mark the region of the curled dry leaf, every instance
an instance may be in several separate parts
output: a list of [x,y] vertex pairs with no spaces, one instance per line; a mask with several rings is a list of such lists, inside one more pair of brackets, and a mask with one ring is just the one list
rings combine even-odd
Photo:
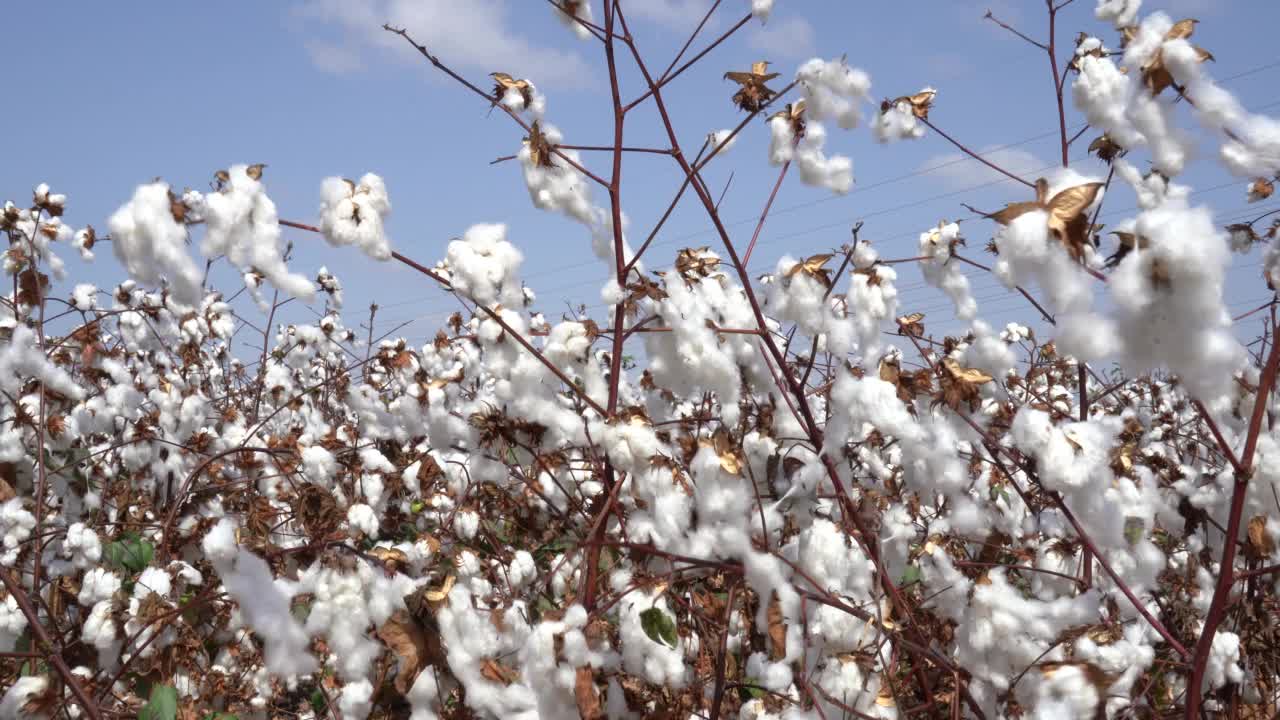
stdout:
[[394,685],[395,689],[402,694],[406,694],[423,668],[441,656],[438,640],[433,652],[432,644],[424,630],[414,618],[405,610],[397,610],[377,631],[377,635],[396,657],[399,663]]
[[575,700],[580,718],[584,720],[601,720],[606,716],[599,693],[594,681],[594,674],[592,668],[588,666],[577,668],[575,680]]
[[1091,142],[1087,151],[1094,154],[1101,160],[1109,164],[1116,158],[1124,155],[1127,151],[1117,143],[1107,134],[1103,134]]
[[1276,552],[1276,543],[1267,530],[1266,523],[1266,517],[1262,515],[1252,517],[1249,521],[1247,528],[1248,548],[1256,557],[1267,558]]
[[711,438],[704,438],[699,441],[699,446],[710,448],[714,451],[719,459],[721,467],[726,473],[737,475],[741,474],[743,463],[739,449],[735,446],[727,430],[720,428],[715,432]]
[[440,602],[445,600],[456,582],[455,576],[449,574],[445,579],[439,589],[426,591],[424,594],[425,599],[431,602]]
[[531,162],[536,166],[549,167],[555,167],[552,158],[552,148],[549,141],[543,133],[539,121],[535,121],[530,128],[529,134],[522,142],[529,147]]
[[923,320],[926,314],[918,312],[898,317],[896,320],[901,333],[907,335],[915,337],[923,336],[924,330]]
[[799,100],[794,103],[787,104],[783,110],[771,116],[769,120],[780,119],[787,121],[791,128],[793,135],[797,138],[804,137],[805,133],[806,125],[804,114],[805,108],[805,104],[803,100]]
[[739,88],[733,97],[733,102],[740,108],[748,112],[757,112],[777,93],[765,84],[769,81],[778,77],[779,73],[767,73],[769,61],[759,61],[752,64],[752,69],[748,72],[731,71],[725,73],[724,78],[738,83]]
[[721,260],[713,254],[708,247],[704,246],[699,248],[684,248],[678,251],[676,261],[676,269],[685,281],[691,283],[700,278],[710,277],[716,272]]
[[1090,244],[1090,224],[1085,212],[1094,202],[1103,186],[1101,182],[1092,182],[1067,188],[1048,198],[1048,181],[1041,177],[1036,182],[1036,197],[1034,201],[1011,203],[1001,210],[986,216],[1000,224],[1007,225],[1028,212],[1045,211],[1048,215],[1047,223],[1051,235],[1064,245],[1073,259],[1083,261],[1085,247]]
[[824,265],[833,257],[831,253],[814,255],[804,259],[794,264],[786,271],[785,276],[789,278],[802,274],[809,276],[821,283],[825,287],[829,288],[833,285],[829,270]]
[[499,72],[490,73],[495,82],[493,93],[494,102],[500,102],[509,90],[514,90],[520,94],[524,108],[529,107],[533,102],[533,89],[531,83],[526,79],[516,79],[507,73]]
[[519,674],[511,668],[492,658],[487,658],[482,662],[481,669],[482,676],[491,681],[505,685],[510,685],[519,678]]
[[249,166],[246,170],[246,175],[255,180],[260,180],[263,175],[263,171],[267,165],[263,163],[257,163]]
[[914,116],[926,121],[936,95],[936,90],[927,87],[914,95],[900,96],[891,100],[883,101],[880,109],[882,113],[886,112],[902,103],[909,105]]
[[767,611],[768,634],[770,658],[776,662],[784,658],[786,654],[786,640],[787,630],[783,615],[779,598],[775,592],[771,599]]
[[1258,178],[1251,183],[1248,188],[1248,202],[1252,203],[1267,199],[1273,194],[1275,189],[1273,181],[1265,178]]

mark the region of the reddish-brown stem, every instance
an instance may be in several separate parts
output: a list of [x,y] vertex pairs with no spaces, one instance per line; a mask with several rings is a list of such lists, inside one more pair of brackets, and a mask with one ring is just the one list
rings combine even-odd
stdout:
[[1253,461],[1266,409],[1280,366],[1280,342],[1273,341],[1258,387],[1244,448],[1240,456],[1240,470],[1235,473],[1223,551],[1219,564],[1218,580],[1192,660],[1192,669],[1188,683],[1185,717],[1191,720],[1199,715],[1202,702],[1202,685],[1214,639],[1229,607],[1231,590],[1236,580],[1234,566],[1248,485],[1253,472]]
[[780,171],[757,223],[751,239],[745,252],[743,258],[743,265],[749,265],[750,258],[763,227],[780,188],[792,163],[788,161],[783,164]]
[[61,655],[60,650],[41,623],[39,614],[21,584],[11,576],[7,569],[0,568],[0,580],[23,614],[37,642],[47,650],[46,657],[91,720],[102,720],[101,711],[97,703],[91,699],[77,676],[72,673],[71,669]]

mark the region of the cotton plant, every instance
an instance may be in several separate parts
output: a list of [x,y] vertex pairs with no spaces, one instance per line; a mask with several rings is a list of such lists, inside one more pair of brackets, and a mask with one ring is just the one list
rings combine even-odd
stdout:
[[[1120,52],[1087,32],[1066,55],[1071,103],[1105,135],[1091,147],[1112,171],[1080,162],[1009,192],[1005,208],[954,222],[918,217],[919,237],[905,259],[855,226],[851,243],[764,258],[764,276],[720,214],[705,175],[737,162],[772,163],[780,180],[848,192],[853,163],[834,151],[867,110],[869,76],[843,59],[804,62],[786,93],[766,62],[736,73],[724,108],[767,123],[711,133],[700,158],[673,128],[670,154],[717,235],[707,247],[631,249],[624,193],[545,119],[546,100],[531,81],[496,72],[476,108],[519,123],[525,139],[514,159],[533,203],[584,231],[568,238],[610,268],[597,308],[546,307],[524,271],[533,241],[498,208],[413,265],[459,303],[459,310],[427,338],[380,337],[343,321],[343,279],[289,259],[285,230],[380,260],[404,260],[387,239],[388,191],[378,175],[323,180],[318,219],[286,215],[265,192],[262,166],[231,166],[208,192],[177,192],[161,181],[140,185],[98,233],[69,224],[76,208],[45,184],[1,215],[13,288],[0,304],[0,652],[1,718],[148,713],[171,695],[183,716],[575,718],[684,716],[900,718],[924,707],[965,717],[1083,717],[1182,712],[1195,698],[1208,713],[1273,704],[1275,667],[1257,617],[1274,598],[1279,536],[1274,333],[1249,347],[1238,340],[1225,296],[1233,254],[1260,252],[1263,272],[1277,277],[1276,231],[1245,221],[1228,230],[1179,175],[1200,125],[1228,169],[1255,182],[1274,177],[1269,125],[1210,79],[1187,25],[1120,0],[1101,0],[1096,19],[1123,29]],[[992,237],[992,274],[1040,303],[1014,321],[974,294],[971,277],[981,269],[964,238]],[[879,141],[923,138],[935,89],[885,102],[868,123]],[[259,324],[245,300],[220,293],[204,265],[234,271],[265,302],[264,284],[314,305]],[[76,259],[58,260],[59,242],[90,255],[109,239],[124,279],[77,282]],[[599,35],[591,3],[560,2],[553,11],[590,44],[644,43]],[[1102,232],[1095,222],[1116,188],[1135,192],[1139,206]],[[911,290],[940,294],[960,329],[949,334]],[[667,84],[644,81],[645,102],[667,106]],[[71,668],[26,655],[44,653],[41,629]],[[155,680],[151,694],[128,679],[145,668]],[[768,150],[717,157],[736,142]],[[753,1],[748,7],[763,22],[773,3]]]

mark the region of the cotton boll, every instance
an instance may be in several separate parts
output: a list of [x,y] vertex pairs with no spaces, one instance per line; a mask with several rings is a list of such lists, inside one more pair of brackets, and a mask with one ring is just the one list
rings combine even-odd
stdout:
[[1031,703],[1031,717],[1037,720],[1052,720],[1069,717],[1078,718],[1091,717],[1098,704],[1102,699],[1100,691],[1087,676],[1082,668],[1075,665],[1061,665],[1036,673],[1027,673],[1040,676],[1032,679],[1035,687],[1035,696]]
[[[228,179],[221,191],[205,195],[199,208],[205,219],[206,233],[201,245],[202,254],[210,258],[223,255],[236,267],[247,272],[251,269],[260,273],[276,287],[287,293],[308,301],[314,296],[315,288],[305,277],[288,271],[283,256],[281,232],[275,205],[266,194],[261,182],[250,175],[248,165],[234,165],[228,171]],[[259,299],[259,305],[265,306],[265,300]]]
[[185,227],[175,220],[171,211],[170,190],[167,184],[158,182],[137,187],[132,199],[113,214],[108,222],[113,251],[131,277],[139,282],[157,286],[166,281],[170,284],[176,299],[187,305],[196,305],[203,293],[201,285],[204,276],[186,251],[187,233]]
[[486,306],[500,305],[518,308],[522,305],[521,284],[517,275],[524,256],[506,239],[506,226],[501,224],[477,224],[468,229],[461,240],[454,240],[448,246],[446,262],[452,274],[451,281],[454,288],[476,302]]
[[28,622],[18,605],[16,599],[12,596],[7,596],[0,604],[0,652],[12,652],[16,642],[27,628]]
[[843,59],[824,60],[815,57],[801,65],[795,76],[805,95],[805,112],[808,120],[819,121],[834,118],[838,126],[844,129],[855,128],[861,119],[862,105],[866,100],[871,84],[869,76],[862,70],[849,67]]
[[1086,55],[1078,59],[1079,72],[1072,84],[1072,97],[1076,108],[1083,112],[1090,124],[1102,129],[1113,141],[1126,148],[1135,147],[1146,142],[1146,137],[1137,129],[1126,113],[1134,93],[1142,91],[1136,87],[1134,79],[1122,71],[1111,58]]
[[959,262],[951,262],[954,245],[961,242],[959,224],[942,222],[938,227],[920,235],[919,241],[920,255],[929,259],[921,261],[920,266],[926,280],[930,284],[944,290],[954,303],[957,317],[963,320],[972,320],[977,314],[977,305],[972,295],[968,278],[961,272]]
[[458,537],[465,540],[469,540],[475,537],[480,527],[480,519],[478,514],[472,511],[467,510],[463,510],[456,513],[453,520],[454,530]]
[[213,564],[229,595],[235,600],[246,623],[264,643],[264,657],[269,671],[283,677],[312,672],[317,664],[308,649],[310,638],[291,612],[292,592],[275,580],[267,563],[252,553],[236,547],[233,522],[223,519],[202,540],[202,549]]
[[372,709],[372,703],[373,687],[371,682],[365,678],[357,681],[348,683],[343,686],[338,701],[338,707],[344,720],[365,720]]
[[1095,10],[1095,18],[1105,22],[1112,22],[1117,29],[1133,25],[1141,8],[1142,0],[1098,0]]
[[892,267],[885,265],[874,265],[862,272],[856,272],[850,275],[849,288],[845,296],[845,301],[853,322],[854,329],[860,352],[865,359],[872,359],[879,355],[882,341],[882,329],[885,322],[896,315],[898,306],[897,273]]
[[78,602],[83,606],[90,606],[100,601],[110,599],[121,587],[122,581],[116,574],[109,570],[97,566],[85,573],[77,598]]
[[773,8],[774,0],[750,0],[751,6],[751,12],[754,17],[762,22],[766,22],[768,20]]
[[854,183],[851,158],[839,155],[827,156],[823,153],[826,137],[826,130],[819,122],[809,122],[806,126],[805,133],[795,150],[795,160],[800,172],[801,181],[805,184],[829,189],[837,194],[847,194]]
[[[563,158],[553,155],[545,161],[550,165],[535,161],[532,144],[526,142],[517,154],[531,199],[536,208],[559,212],[594,229],[605,221],[604,211],[592,204],[589,181],[578,169],[565,162]],[[562,142],[562,135],[555,126],[543,123],[540,128],[549,146],[554,147]],[[579,154],[571,150],[559,150],[564,156],[581,165]]]
[[360,178],[359,184],[337,177],[326,178],[321,184],[320,230],[325,239],[333,246],[355,245],[371,258],[384,261],[390,259],[392,253],[390,242],[385,233],[385,222],[391,208],[384,181],[377,175],[369,173]]
[[594,23],[590,0],[561,0],[552,4],[552,10],[558,19],[564,26],[573,31],[578,38],[584,40],[592,38],[591,29],[582,23]]
[[82,523],[74,523],[68,527],[62,548],[62,556],[71,560],[74,567],[83,569],[94,566],[102,559],[102,547],[97,534]]
[[1214,637],[1206,666],[1203,691],[1211,691],[1230,683],[1240,683],[1245,674],[1239,664],[1240,654],[1240,637],[1235,633],[1219,630]]
[[72,246],[76,248],[79,252],[83,261],[90,262],[94,260],[95,256],[91,249],[94,238],[94,234],[92,228],[85,228],[75,232],[71,242]]
[[709,134],[707,144],[713,157],[718,157],[723,155],[736,145],[737,137],[731,129],[722,129]]
[[41,695],[46,691],[49,682],[48,678],[42,675],[30,675],[17,678],[0,699],[0,720],[36,720],[51,717],[44,713],[30,713],[26,708],[31,700]]
[[352,528],[371,538],[378,538],[379,522],[376,512],[368,504],[358,503],[350,506],[347,513],[347,520]]
[[[877,113],[872,123],[872,132],[877,141],[881,143],[888,143],[898,140],[918,139],[924,135],[925,127],[916,116],[910,103],[905,101],[899,101]],[[923,92],[932,89],[927,87]]]
[[82,283],[75,286],[72,295],[72,305],[78,310],[86,312],[97,308],[97,289],[95,285]]
[[1143,372],[1151,368],[1166,367],[1179,375],[1193,393],[1207,401],[1225,392],[1245,355],[1231,329],[1230,313],[1224,302],[1225,274],[1231,256],[1225,237],[1206,208],[1188,206],[1185,189],[1174,188],[1159,206],[1138,215],[1133,231],[1147,242],[1147,248],[1133,251],[1120,262],[1106,286],[1116,307],[1116,320],[1121,336],[1125,339],[1122,363],[1131,372]]

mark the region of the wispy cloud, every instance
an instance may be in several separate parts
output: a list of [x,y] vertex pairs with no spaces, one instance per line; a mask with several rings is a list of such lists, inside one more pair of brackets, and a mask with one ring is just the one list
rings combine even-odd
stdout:
[[[1004,175],[965,154],[957,152],[937,155],[930,158],[921,165],[920,170],[950,189],[966,189],[995,181],[1014,182]],[[987,149],[976,151],[989,161],[1013,174],[1026,179],[1032,180],[1046,173],[1051,164],[1028,151],[1019,148]]]
[[710,0],[643,0],[639,2],[627,4],[625,10],[627,17],[640,19],[659,24],[672,29],[690,32],[705,15],[711,4]]
[[364,64],[371,53],[391,53],[406,60],[421,61],[420,57],[401,40],[382,29],[383,23],[406,28],[415,38],[452,67],[462,71],[486,73],[501,70],[527,76],[542,87],[568,87],[585,85],[591,73],[589,64],[577,52],[538,43],[520,29],[510,16],[508,5],[498,0],[377,0],[357,2],[345,0],[310,0],[294,6],[297,15],[307,20],[331,26],[338,30],[342,43],[310,43],[307,50],[316,66],[328,72],[347,72]]
[[364,64],[358,52],[343,45],[316,40],[308,40],[303,44],[313,64],[323,71],[335,74],[344,74],[362,69]]
[[793,58],[813,56],[816,52],[816,32],[812,25],[804,18],[794,16],[783,19],[776,18],[766,25],[753,28],[748,37],[747,42],[750,47],[764,53],[771,58]]

